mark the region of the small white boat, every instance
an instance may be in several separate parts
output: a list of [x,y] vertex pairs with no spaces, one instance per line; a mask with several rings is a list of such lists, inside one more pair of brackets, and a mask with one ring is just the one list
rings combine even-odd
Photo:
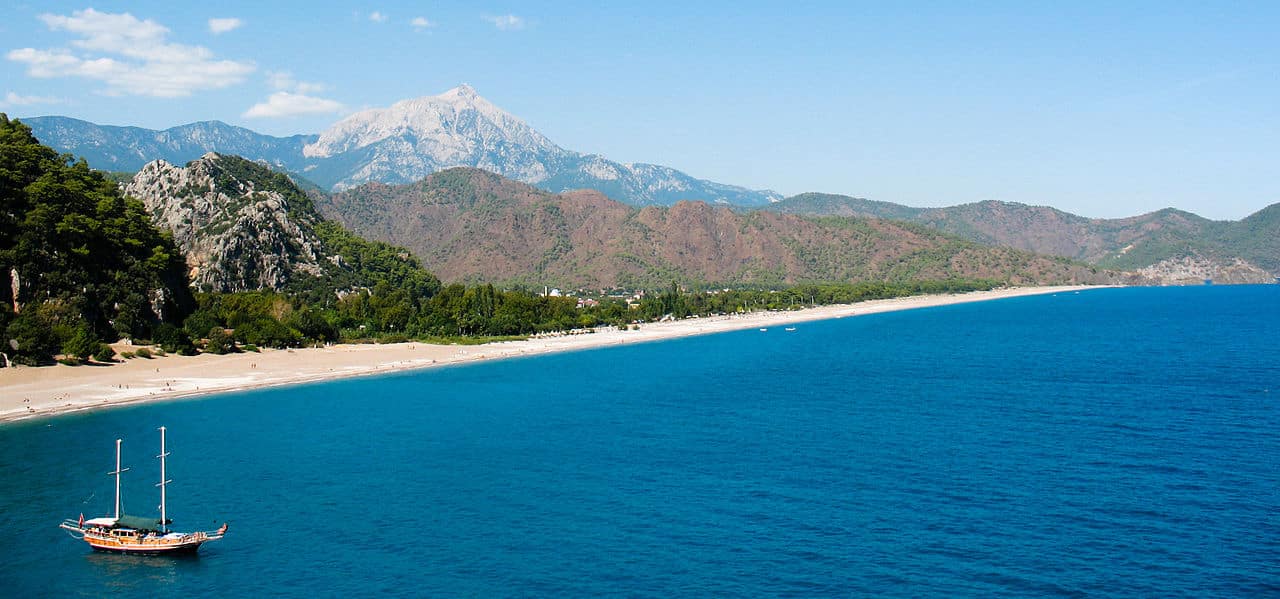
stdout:
[[765,332],[769,329],[765,328],[760,328],[759,331],[761,332]]
[[783,330],[790,332],[791,331],[795,331],[796,329],[796,327],[788,327]]
[[194,553],[204,542],[222,539],[229,527],[224,523],[217,531],[174,532],[169,530],[166,508],[166,487],[171,481],[166,478],[165,467],[165,458],[169,455],[165,448],[165,428],[160,426],[161,440],[160,463],[160,492],[159,518],[126,515],[121,513],[120,489],[121,485],[120,475],[130,469],[121,467],[121,439],[116,439],[116,469],[108,474],[115,476],[115,510],[113,516],[99,517],[86,520],[82,514],[78,520],[67,519],[58,526],[70,532],[73,537],[83,540],[95,550],[100,551],[146,555]]

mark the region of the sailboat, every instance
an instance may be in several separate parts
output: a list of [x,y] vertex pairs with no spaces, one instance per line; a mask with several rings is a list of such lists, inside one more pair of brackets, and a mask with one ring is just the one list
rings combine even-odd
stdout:
[[115,503],[113,516],[99,517],[86,520],[82,513],[78,519],[65,519],[58,527],[68,531],[74,537],[85,541],[89,546],[98,551],[148,555],[194,553],[202,544],[223,538],[227,530],[225,523],[215,531],[175,532],[168,529],[171,522],[167,517],[166,486],[173,481],[166,479],[166,467],[165,427],[160,427],[160,481],[157,485],[160,489],[160,519],[121,514],[121,474],[130,469],[121,467],[121,439],[116,439],[116,469],[107,475],[115,475]]

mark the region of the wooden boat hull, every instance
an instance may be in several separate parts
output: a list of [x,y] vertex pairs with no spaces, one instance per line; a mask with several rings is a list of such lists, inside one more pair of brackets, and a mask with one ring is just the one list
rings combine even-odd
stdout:
[[95,551],[111,553],[143,555],[168,555],[195,554],[201,545],[207,542],[221,539],[225,532],[225,527],[214,532],[171,533],[167,534],[143,533],[129,529],[107,529],[99,527],[88,528],[75,521],[67,520],[59,526],[68,531],[75,537],[85,542]]
[[186,555],[195,554],[204,541],[160,546],[156,545],[116,545],[98,544],[86,541],[94,551],[110,553],[142,555]]

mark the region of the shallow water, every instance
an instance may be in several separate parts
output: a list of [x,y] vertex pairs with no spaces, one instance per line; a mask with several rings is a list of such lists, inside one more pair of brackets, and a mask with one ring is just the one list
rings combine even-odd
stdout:
[[[0,582],[15,596],[275,595],[640,596],[880,595],[885,596],[1252,596],[1280,594],[1280,286],[1097,290],[882,314],[772,328],[141,406],[0,426]],[[169,512],[178,528],[212,529],[229,520],[230,534],[189,559],[97,555],[55,527],[65,517],[101,515],[110,509],[114,438],[124,437],[128,512],[154,512],[158,425],[169,430]]]

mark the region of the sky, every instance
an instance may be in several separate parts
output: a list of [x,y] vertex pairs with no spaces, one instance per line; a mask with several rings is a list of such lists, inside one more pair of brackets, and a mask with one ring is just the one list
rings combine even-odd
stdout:
[[99,123],[162,129],[195,121],[218,120],[274,135],[320,132],[347,114],[413,97],[436,95],[465,82],[566,149],[600,154],[617,161],[663,164],[702,178],[790,195],[812,190],[917,206],[945,206],[990,199],[1048,206],[1095,218],[1117,218],[1174,206],[1213,219],[1239,219],[1280,200],[1280,11],[1280,2],[1038,2],[751,2],[378,2],[342,6],[311,2],[99,2],[17,1],[0,24],[0,110],[13,117],[63,115]]

